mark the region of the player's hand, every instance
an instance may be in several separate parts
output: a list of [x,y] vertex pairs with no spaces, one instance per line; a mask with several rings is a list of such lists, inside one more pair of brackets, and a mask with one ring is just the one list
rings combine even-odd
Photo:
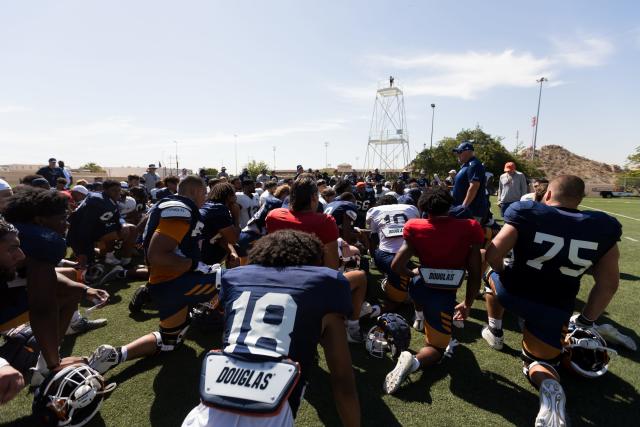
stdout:
[[95,304],[97,308],[102,308],[107,302],[110,296],[107,291],[101,289],[89,288],[87,291],[86,298]]
[[8,402],[14,398],[25,385],[24,379],[21,373],[9,365],[0,368],[0,405]]
[[235,253],[229,253],[227,257],[226,264],[227,268],[234,268],[240,266],[240,257]]
[[455,306],[453,320],[456,321],[462,320],[466,320],[470,313],[471,306],[467,306],[465,302],[461,302],[463,303],[460,303]]
[[62,358],[59,365],[49,370],[53,372],[58,372],[67,367],[71,365],[80,363],[81,364],[86,364],[88,360],[84,357],[76,356],[67,356],[69,357]]

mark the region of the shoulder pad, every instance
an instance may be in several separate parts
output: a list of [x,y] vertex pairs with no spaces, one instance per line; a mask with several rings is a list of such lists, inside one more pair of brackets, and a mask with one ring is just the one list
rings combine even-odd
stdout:
[[184,203],[180,201],[176,200],[168,200],[158,204],[158,208],[161,212],[159,217],[164,218],[189,219],[192,217],[192,213],[191,208]]

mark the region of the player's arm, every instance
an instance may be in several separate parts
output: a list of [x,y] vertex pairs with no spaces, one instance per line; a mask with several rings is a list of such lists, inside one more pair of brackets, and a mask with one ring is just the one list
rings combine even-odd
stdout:
[[337,410],[344,426],[353,427],[360,425],[360,406],[353,371],[350,352],[347,341],[343,315],[336,313],[328,313],[323,318],[321,343],[323,347],[326,360],[330,373],[332,388]]
[[175,251],[179,243],[189,230],[189,222],[175,219],[167,220],[162,218],[151,239],[147,253],[147,257],[151,265],[172,267],[176,270],[188,271],[191,267],[192,260],[176,254]]
[[468,187],[467,193],[463,202],[463,206],[467,207],[473,202],[480,187],[480,182],[478,181],[471,181],[469,184],[469,189]]
[[455,308],[462,320],[466,319],[480,288],[481,270],[481,255],[480,251],[482,244],[472,244],[470,252],[467,261],[467,270],[468,274],[465,298],[464,302],[462,304],[458,304]]
[[619,252],[618,245],[616,244],[592,267],[592,272],[595,282],[582,313],[587,319],[595,321],[603,312],[613,297],[617,290],[619,285]]
[[337,240],[327,243],[323,247],[323,252],[324,266],[331,268],[335,270],[338,270],[340,263],[339,259],[338,244]]
[[57,367],[60,363],[58,348],[60,341],[58,334],[59,316],[58,301],[56,297],[57,285],[57,275],[54,264],[27,258],[27,282],[30,322],[36,339],[41,348],[41,351],[49,369]]
[[342,218],[342,226],[343,236],[346,241],[351,244],[358,240],[358,235],[354,232],[353,227],[353,219],[348,216],[346,211]]
[[516,228],[509,224],[505,224],[497,235],[490,243],[485,255],[486,260],[494,271],[502,271],[504,267],[503,260],[510,250],[515,246],[518,236],[518,232]]
[[230,226],[220,229],[219,232],[227,245],[233,245],[237,243],[238,239],[238,232],[237,228],[233,225],[230,225]]
[[394,272],[400,276],[411,277],[415,276],[414,272],[408,268],[408,264],[411,258],[415,253],[415,251],[411,244],[405,240],[402,246],[392,261],[391,267]]

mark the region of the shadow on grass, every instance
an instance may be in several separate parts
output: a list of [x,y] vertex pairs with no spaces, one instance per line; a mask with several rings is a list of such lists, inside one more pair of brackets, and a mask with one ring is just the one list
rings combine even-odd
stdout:
[[620,273],[620,279],[628,281],[640,281],[640,276],[632,275],[634,274],[624,273]]

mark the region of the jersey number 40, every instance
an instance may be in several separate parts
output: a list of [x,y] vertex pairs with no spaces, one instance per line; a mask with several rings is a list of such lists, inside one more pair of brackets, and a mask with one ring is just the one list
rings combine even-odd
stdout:
[[[580,258],[579,253],[580,249],[596,251],[599,243],[575,239],[569,239],[569,248],[568,259],[572,264],[583,267],[578,269],[574,269],[566,266],[561,266],[559,270],[562,274],[573,277],[578,277],[586,271],[586,269],[592,265],[592,261],[587,259]],[[546,253],[536,258],[527,261],[527,265],[538,270],[543,269],[543,263],[556,257],[565,245],[565,238],[540,232],[536,232],[534,239],[534,243],[541,244],[545,242],[549,242],[553,244]]]
[[234,313],[232,325],[228,338],[228,344],[223,350],[228,353],[233,353],[237,346],[244,346],[253,354],[274,357],[287,356],[291,342],[291,334],[294,327],[297,309],[297,305],[291,295],[283,293],[267,293],[257,299],[249,312],[251,291],[245,291],[233,302],[232,309]]

